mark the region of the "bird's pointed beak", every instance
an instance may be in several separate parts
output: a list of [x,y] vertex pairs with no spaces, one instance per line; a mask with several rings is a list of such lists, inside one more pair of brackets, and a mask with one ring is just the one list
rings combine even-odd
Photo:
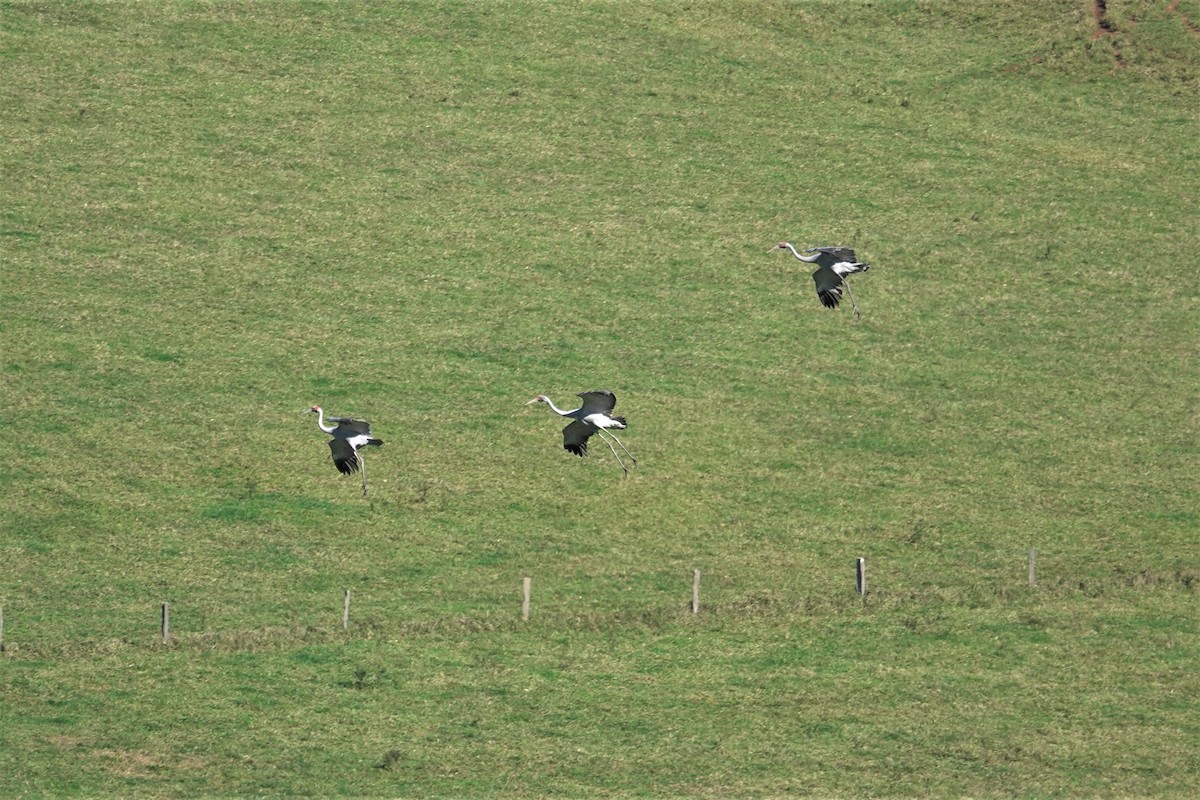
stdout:
[[524,405],[528,405],[533,404],[538,402],[538,398],[534,398],[525,402]]

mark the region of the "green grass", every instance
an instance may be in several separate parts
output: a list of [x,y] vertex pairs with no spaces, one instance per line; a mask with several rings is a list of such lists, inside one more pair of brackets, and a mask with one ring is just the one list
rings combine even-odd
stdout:
[[[7,446],[0,464],[0,594],[7,648],[0,663],[0,796],[360,795],[397,796],[1189,796],[1198,781],[1198,399],[1200,39],[1164,2],[1108,2],[1115,34],[1098,36],[1090,3],[862,3],[0,3],[0,334],[0,389]],[[616,391],[638,464],[625,481],[604,447],[582,461],[560,450],[559,419],[523,401],[545,392],[561,404],[590,387]],[[874,268],[854,283],[864,319],[820,308],[804,265],[767,249],[779,240],[853,245]],[[370,418],[386,446],[369,453],[370,498],[335,472],[307,406]],[[853,594],[853,558],[868,557],[871,596]],[[702,614],[687,611],[692,568],[703,569]],[[521,577],[533,576],[533,619],[519,621]],[[172,643],[157,642],[158,608],[171,603]],[[1038,548],[1038,588],[1025,586],[1027,549]],[[352,590],[351,630],[340,631],[343,590]]]

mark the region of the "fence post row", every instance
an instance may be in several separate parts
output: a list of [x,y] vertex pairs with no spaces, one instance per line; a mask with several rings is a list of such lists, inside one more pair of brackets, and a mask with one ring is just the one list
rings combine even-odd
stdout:
[[[855,561],[855,583],[856,591],[865,600],[868,593],[866,561],[866,557],[857,557]],[[699,614],[700,599],[701,569],[693,569],[692,591],[690,606],[692,614]],[[523,620],[528,621],[530,617],[531,597],[531,577],[524,577],[522,582],[523,586],[523,594],[521,614]],[[165,601],[161,603],[161,638],[163,643],[170,643],[170,618],[169,603]],[[1030,548],[1027,555],[1028,583],[1029,587],[1036,587],[1037,583],[1036,569],[1037,553],[1036,549]],[[343,630],[348,630],[351,595],[351,589],[344,590],[342,621]],[[4,608],[0,605],[0,653],[5,652],[6,646],[4,630]]]

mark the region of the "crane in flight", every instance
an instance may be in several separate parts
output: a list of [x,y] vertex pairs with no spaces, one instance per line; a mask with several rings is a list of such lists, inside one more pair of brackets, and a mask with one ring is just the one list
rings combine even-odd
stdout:
[[359,451],[364,446],[382,446],[383,440],[371,437],[370,424],[367,420],[335,417],[329,418],[330,425],[326,425],[321,407],[314,404],[307,413],[314,413],[318,415],[317,422],[319,429],[333,437],[329,442],[333,462],[341,474],[349,475],[357,470],[361,471],[363,496],[367,496],[367,481],[365,471],[365,463]]
[[573,419],[563,430],[563,449],[582,457],[587,455],[587,441],[594,434],[599,436],[609,447],[626,476],[628,470],[611,442],[616,442],[635,465],[638,461],[611,430],[618,429],[624,430],[628,427],[625,417],[611,415],[616,403],[615,394],[606,390],[594,390],[577,394],[584,401],[580,407],[570,411],[560,409],[546,395],[539,395],[525,404],[546,403],[557,415]]
[[852,249],[843,247],[819,247],[806,249],[804,256],[789,242],[781,242],[768,252],[787,249],[799,260],[808,263],[815,263],[819,266],[812,275],[819,299],[826,308],[835,309],[840,302],[843,285],[850,297],[856,319],[861,319],[861,314],[854,299],[850,285],[846,278],[854,274],[868,271],[870,264],[858,262],[855,253]]

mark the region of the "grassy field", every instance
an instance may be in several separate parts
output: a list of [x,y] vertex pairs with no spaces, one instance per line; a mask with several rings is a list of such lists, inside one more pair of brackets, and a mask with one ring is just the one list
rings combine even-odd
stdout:
[[[1200,366],[1200,32],[1200,2],[1073,2],[878,0],[874,2],[423,3],[0,2],[0,391],[6,442],[0,468],[0,795],[163,797],[222,795],[477,797],[613,796],[1189,797],[1200,782]],[[592,387],[615,391],[638,462],[626,480],[604,446],[581,460],[561,450],[561,419],[523,401],[545,392],[562,406]],[[863,319],[820,308],[806,266],[770,246],[851,244],[873,269],[854,280]],[[334,470],[310,404],[369,419],[386,446],[367,454],[370,496]],[[853,560],[868,558],[870,595],[854,593]],[[532,619],[520,620],[522,577],[533,577]],[[701,613],[688,610],[694,568],[703,571]],[[158,633],[160,603],[171,603],[171,643]],[[1038,586],[1027,586],[1028,549],[1038,549]],[[343,591],[352,591],[350,631],[341,630]]]

